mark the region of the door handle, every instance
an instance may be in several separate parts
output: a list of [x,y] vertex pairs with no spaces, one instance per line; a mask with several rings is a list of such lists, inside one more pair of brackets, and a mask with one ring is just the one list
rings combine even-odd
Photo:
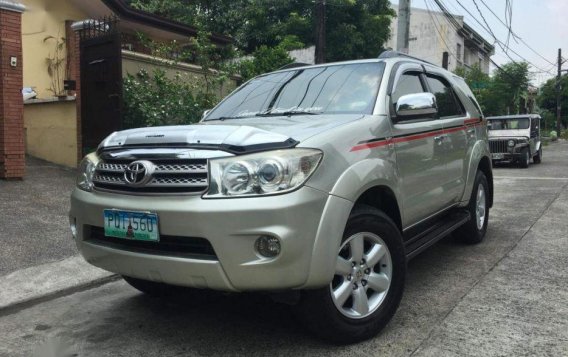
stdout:
[[444,136],[442,135],[440,136],[435,136],[434,139],[435,141],[439,142],[443,140]]

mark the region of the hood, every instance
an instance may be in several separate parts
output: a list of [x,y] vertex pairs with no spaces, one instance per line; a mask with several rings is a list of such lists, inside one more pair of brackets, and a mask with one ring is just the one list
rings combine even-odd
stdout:
[[528,129],[507,129],[503,130],[488,130],[488,137],[491,138],[504,138],[525,137],[529,137],[530,135],[530,130]]
[[199,123],[194,125],[153,127],[125,130],[113,133],[101,143],[98,150],[113,149],[125,147],[144,147],[175,146],[211,149],[219,149],[234,153],[244,153],[272,149],[293,147],[310,137],[341,125],[363,117],[361,114],[348,114],[344,115],[314,115],[283,117],[263,117],[236,119],[222,121],[218,120]]

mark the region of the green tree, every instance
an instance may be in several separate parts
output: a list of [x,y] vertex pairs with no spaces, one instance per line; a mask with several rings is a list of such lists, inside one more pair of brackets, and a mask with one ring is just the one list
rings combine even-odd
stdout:
[[266,46],[262,45],[252,54],[253,58],[245,60],[240,63],[240,73],[244,81],[261,74],[272,71],[292,62],[293,60],[283,46],[278,46],[270,48]]
[[[545,119],[547,128],[551,129],[556,127],[556,78],[552,78],[545,82],[540,88],[537,98],[537,104],[543,113],[541,114]],[[562,76],[560,81],[561,89],[561,96],[560,100],[561,106],[561,113],[563,113],[562,122],[565,128],[568,123],[566,119],[568,112],[568,76]]]
[[[315,43],[315,27],[314,2],[310,0],[237,0],[233,1],[225,0],[130,0],[130,4],[136,8],[158,14],[190,25],[203,24],[205,30],[229,35],[236,39],[237,46],[247,54],[251,54],[261,46],[276,47],[285,41],[288,36],[292,36],[297,42],[309,46]],[[375,57],[383,50],[383,45],[390,35],[389,26],[395,15],[388,0],[329,0],[326,9],[327,34],[326,39],[326,60],[331,61]]]
[[471,68],[467,69],[464,67],[460,67],[455,70],[455,74],[456,74],[464,79],[470,88],[472,90],[484,113],[488,111],[486,106],[488,101],[490,101],[489,96],[489,88],[491,85],[491,80],[490,76],[482,71],[479,64],[474,64]]
[[526,97],[530,80],[530,75],[528,69],[528,64],[524,62],[510,62],[495,70],[493,77],[489,77],[487,74],[483,73],[478,65],[474,65],[470,69],[458,68],[455,73],[464,78],[474,93],[485,115],[499,115],[514,114],[522,112],[521,103],[521,99]]
[[489,89],[490,93],[488,109],[491,115],[501,115],[509,113],[513,114],[519,113],[523,110],[520,108],[521,98],[526,97],[530,80],[530,76],[528,68],[528,63],[524,62],[511,62],[502,66],[496,70]]

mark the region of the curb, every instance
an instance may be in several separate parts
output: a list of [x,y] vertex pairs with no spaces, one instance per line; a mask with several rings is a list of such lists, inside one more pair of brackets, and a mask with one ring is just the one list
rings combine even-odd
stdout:
[[94,288],[120,279],[119,275],[99,269],[87,263],[79,255],[56,262],[44,264],[16,271],[7,275],[0,277],[0,316],[2,316],[16,312],[39,303],[78,292]]

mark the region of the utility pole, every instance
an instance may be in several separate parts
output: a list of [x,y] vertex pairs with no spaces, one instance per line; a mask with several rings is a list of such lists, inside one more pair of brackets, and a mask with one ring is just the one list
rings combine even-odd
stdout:
[[558,68],[556,86],[556,103],[557,109],[556,107],[557,125],[557,135],[560,136],[561,134],[561,74],[562,70],[561,67],[563,62],[562,61],[561,49],[559,47],[558,52],[558,62],[557,64]]
[[316,6],[315,10],[316,18],[316,37],[315,60],[315,64],[325,63],[326,32],[325,9],[326,4],[326,0],[316,0]]
[[410,4],[411,0],[400,0],[399,3],[398,19],[397,28],[397,51],[408,54],[409,52],[409,39],[410,17]]

